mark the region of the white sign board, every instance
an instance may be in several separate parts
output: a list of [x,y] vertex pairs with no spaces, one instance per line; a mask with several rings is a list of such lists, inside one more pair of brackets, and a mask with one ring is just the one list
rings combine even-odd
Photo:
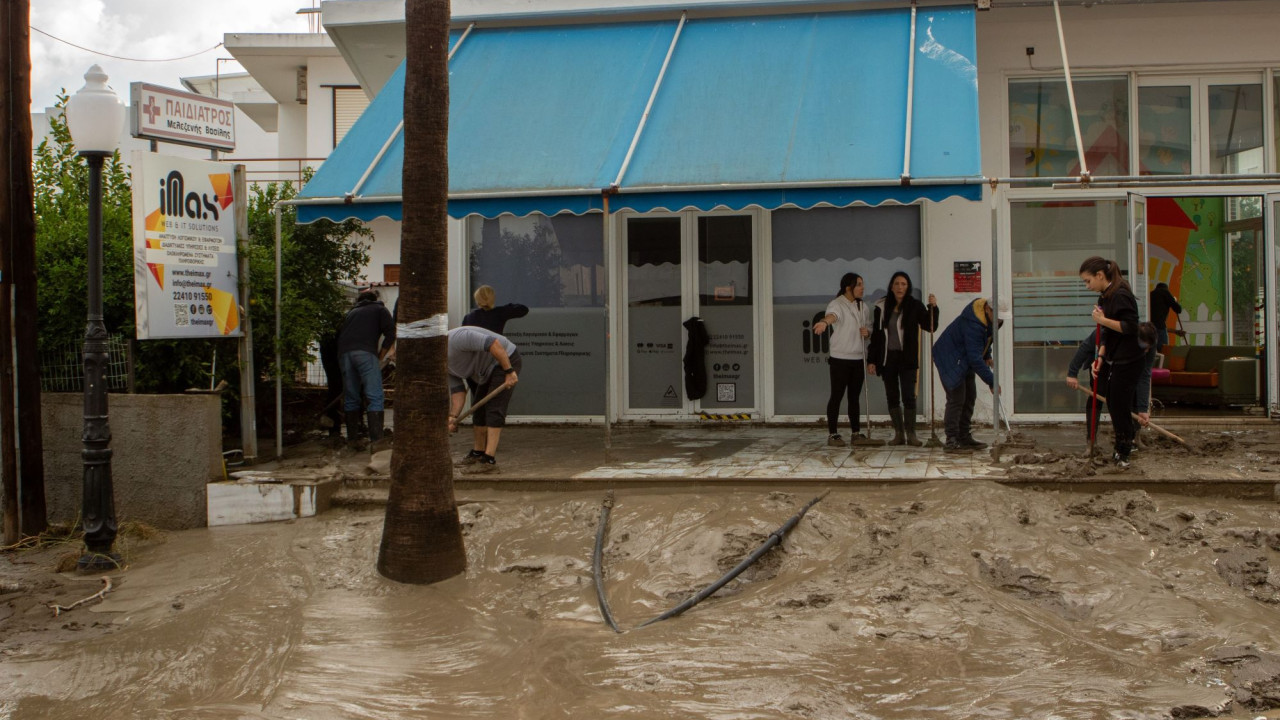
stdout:
[[233,337],[241,336],[236,238],[236,204],[247,201],[235,195],[231,164],[171,157],[135,150],[131,156],[132,168],[136,326],[138,339]]
[[131,86],[132,135],[136,137],[227,151],[235,150],[235,114],[233,102],[135,81]]

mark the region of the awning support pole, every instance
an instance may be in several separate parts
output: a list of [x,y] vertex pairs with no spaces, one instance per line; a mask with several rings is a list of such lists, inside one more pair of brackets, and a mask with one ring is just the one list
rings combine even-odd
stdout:
[[1073,86],[1059,4],[1058,0],[1054,0],[1054,8],[1061,55],[1076,143],[1081,177],[1087,183],[1090,176],[1090,171],[1087,165],[1086,158]]
[[916,0],[912,0],[911,7],[909,53],[907,98],[906,103],[905,134],[903,170],[901,177],[903,184],[909,183],[911,175],[911,158],[913,126],[914,73],[915,69],[917,18],[917,11]]
[[[350,197],[358,197],[363,186],[373,171],[377,167],[392,145],[399,136],[403,129],[405,123],[402,119],[382,146],[348,195]],[[475,27],[474,21],[465,30],[448,54],[447,61],[451,60]]]
[[447,62],[451,60],[458,51],[475,27],[476,23],[475,22],[471,22],[460,37],[458,41],[448,53],[447,58]]
[[348,195],[351,197],[359,196],[363,186],[373,171],[379,164],[394,142],[398,138],[404,127],[404,121],[402,119],[384,143],[378,152],[369,164],[357,182]]
[[612,187],[615,188],[619,187],[628,168],[644,129],[680,36],[687,19],[687,12],[683,12],[674,33],[666,55],[630,145]]
[[281,355],[280,347],[281,341],[281,302],[282,294],[281,290],[282,274],[281,270],[282,246],[282,206],[278,203],[274,206],[275,220],[275,240],[274,244],[275,256],[275,325],[274,329],[275,339],[275,354],[276,434],[276,458],[283,458],[283,436],[282,421],[283,417]]

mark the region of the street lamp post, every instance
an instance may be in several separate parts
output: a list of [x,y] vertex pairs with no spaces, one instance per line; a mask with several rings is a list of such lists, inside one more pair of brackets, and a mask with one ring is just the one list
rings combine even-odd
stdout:
[[102,174],[105,159],[113,153],[124,127],[125,107],[107,83],[107,76],[97,64],[85,74],[85,85],[67,102],[66,113],[68,128],[80,155],[88,161],[90,175],[88,209],[87,288],[88,318],[83,351],[84,372],[83,479],[82,515],[85,551],[77,564],[81,572],[94,572],[119,568],[120,557],[112,550],[117,532],[114,506],[107,394],[104,382],[109,360],[107,331],[103,317],[103,267]]

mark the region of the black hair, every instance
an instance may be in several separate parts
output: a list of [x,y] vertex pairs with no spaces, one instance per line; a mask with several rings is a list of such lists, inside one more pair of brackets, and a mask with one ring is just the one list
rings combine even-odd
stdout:
[[1116,262],[1097,256],[1090,256],[1080,266],[1079,273],[1094,275],[1101,273],[1106,276],[1110,284],[1102,293],[1103,297],[1108,297],[1121,287],[1128,287],[1128,283],[1123,277],[1119,266]]
[[842,296],[847,288],[856,287],[858,283],[862,278],[858,273],[848,272],[843,275],[840,281],[840,288],[836,296],[837,297]]
[[908,274],[904,271],[897,271],[892,276],[886,290],[885,302],[884,309],[886,318],[891,314],[897,306],[897,300],[892,290],[893,283],[899,277],[905,278],[907,285],[906,293],[904,295],[904,304],[912,295],[913,284]]
[[357,297],[357,303],[369,301],[369,302],[376,301],[380,299],[376,291],[371,290],[366,290],[360,291]]

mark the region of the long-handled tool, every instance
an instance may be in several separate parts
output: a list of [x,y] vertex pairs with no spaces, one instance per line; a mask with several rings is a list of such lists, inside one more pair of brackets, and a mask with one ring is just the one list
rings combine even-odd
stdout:
[[480,400],[473,404],[456,418],[455,422],[455,426],[501,393],[507,389],[507,385],[503,384],[488,394]]
[[933,376],[935,365],[933,360],[934,330],[929,330],[929,350],[928,354],[929,370],[928,377],[930,401],[930,438],[924,443],[924,447],[931,448],[943,447],[943,444],[938,437],[936,432],[935,417],[935,385]]
[[1095,340],[1094,361],[1090,363],[1091,390],[1092,398],[1089,419],[1089,438],[1088,453],[1091,458],[1093,455],[1095,446],[1098,421],[1097,404],[1097,373],[1094,369],[1098,355],[1097,349],[1100,344],[1101,326],[1100,324],[1096,326],[1095,335]]
[[872,437],[872,424],[870,408],[869,393],[870,377],[864,374],[863,391],[863,406],[865,411],[866,423],[865,438],[854,437],[852,444],[857,445],[883,445],[883,443],[874,441]]
[[[1146,426],[1167,437],[1190,449],[1192,448],[1186,441],[1177,435],[1164,429],[1149,420]],[[1107,399],[1096,392],[1079,385],[1075,386],[1080,391],[1092,396],[1096,407],[1096,402],[1101,402],[1106,403]],[[1130,413],[1136,422],[1139,419],[1138,413]]]

